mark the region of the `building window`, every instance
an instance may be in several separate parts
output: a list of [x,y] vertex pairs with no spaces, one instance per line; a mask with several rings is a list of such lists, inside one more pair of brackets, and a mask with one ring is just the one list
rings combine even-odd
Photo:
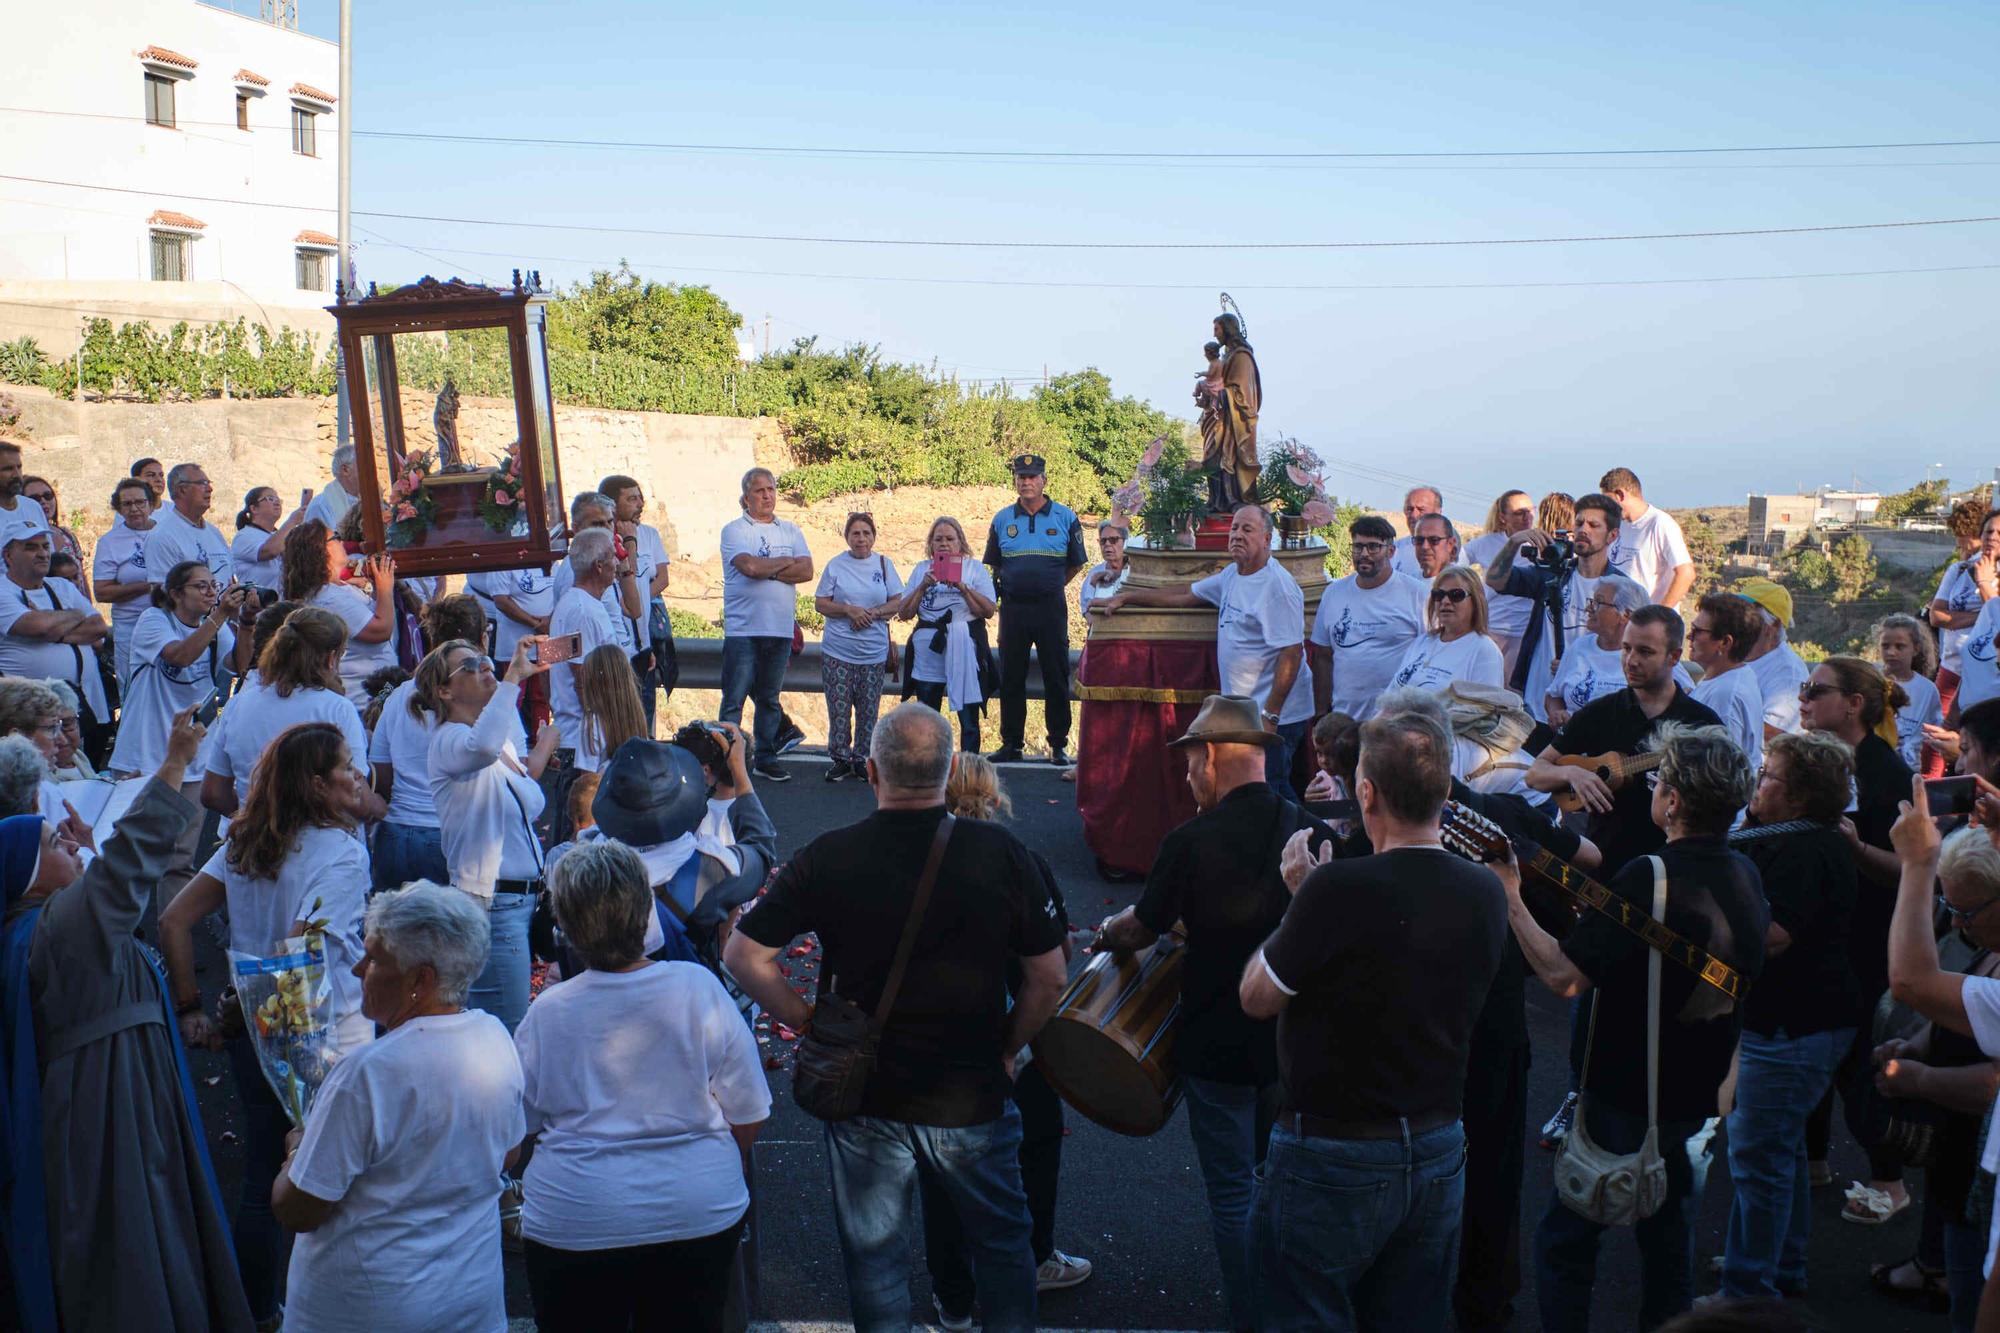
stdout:
[[237,129],[246,131],[250,129],[249,118],[249,107],[250,99],[248,94],[240,92],[235,95],[236,123]]
[[307,156],[316,156],[316,113],[295,106],[292,111],[292,146],[295,153]]
[[190,237],[162,232],[152,232],[151,237],[151,276],[154,281],[176,282],[189,280]]
[[176,126],[175,107],[175,79],[149,72],[144,75],[146,119],[149,124],[171,128]]
[[296,285],[299,289],[323,292],[329,290],[329,261],[331,256],[324,250],[301,248],[296,251]]

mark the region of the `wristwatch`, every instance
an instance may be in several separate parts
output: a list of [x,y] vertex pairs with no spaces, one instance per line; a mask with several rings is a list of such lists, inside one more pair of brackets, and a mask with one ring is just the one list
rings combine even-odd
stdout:
[[1279,725],[1280,719],[1279,714],[1266,710],[1260,710],[1260,716],[1264,721],[1269,723],[1274,726]]

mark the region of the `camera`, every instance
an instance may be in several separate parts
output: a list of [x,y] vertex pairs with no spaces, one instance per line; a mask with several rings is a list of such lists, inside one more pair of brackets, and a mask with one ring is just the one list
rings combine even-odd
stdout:
[[674,735],[672,743],[690,752],[705,767],[717,773],[727,772],[729,753],[734,742],[731,733],[716,722],[696,721],[683,726]]
[[1549,541],[1533,553],[1533,563],[1539,568],[1560,574],[1566,574],[1575,568],[1577,558],[1570,530],[1560,529],[1554,533]]

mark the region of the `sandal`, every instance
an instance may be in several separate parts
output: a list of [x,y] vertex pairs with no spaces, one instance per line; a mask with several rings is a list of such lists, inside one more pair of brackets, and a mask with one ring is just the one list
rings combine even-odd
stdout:
[[1899,1204],[1887,1191],[1878,1190],[1856,1179],[1845,1193],[1845,1201],[1840,1215],[1844,1221],[1864,1225],[1881,1225],[1890,1221],[1910,1206],[1911,1198],[1907,1193]]
[[[1946,1272],[1942,1269],[1934,1270],[1925,1268],[1914,1254],[1903,1260],[1892,1263],[1875,1263],[1870,1270],[1870,1281],[1876,1290],[1900,1298],[1917,1300],[1934,1311],[1943,1312],[1949,1309],[1949,1292]],[[1915,1275],[1915,1283],[1897,1280],[1897,1274],[1907,1272]]]

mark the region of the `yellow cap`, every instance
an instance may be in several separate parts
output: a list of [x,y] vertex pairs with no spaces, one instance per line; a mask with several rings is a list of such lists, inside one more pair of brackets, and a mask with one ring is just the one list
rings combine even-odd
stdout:
[[1734,594],[1754,603],[1775,616],[1782,625],[1790,626],[1793,616],[1793,605],[1790,593],[1782,586],[1770,580],[1758,576],[1740,580],[1732,590]]

